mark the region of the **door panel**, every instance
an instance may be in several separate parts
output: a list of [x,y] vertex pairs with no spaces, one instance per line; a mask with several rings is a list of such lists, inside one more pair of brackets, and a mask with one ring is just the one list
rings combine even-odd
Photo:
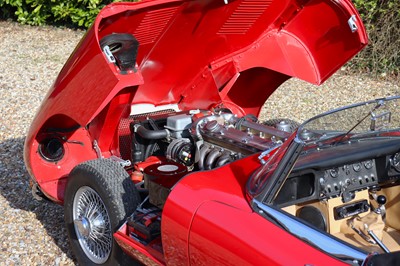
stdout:
[[337,265],[342,263],[315,249],[284,231],[256,213],[243,211],[222,203],[213,201],[209,201],[202,204],[196,213],[192,223],[189,238],[189,253],[191,265],[293,265],[302,265],[306,264],[317,265]]

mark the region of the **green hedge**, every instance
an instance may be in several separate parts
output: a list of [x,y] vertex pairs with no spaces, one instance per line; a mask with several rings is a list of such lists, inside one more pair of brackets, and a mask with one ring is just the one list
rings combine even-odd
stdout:
[[89,27],[101,9],[106,5],[112,2],[121,2],[121,0],[39,0],[0,0],[0,15],[3,19],[8,18],[12,18],[23,24],[36,25],[42,25],[46,24],[61,25],[77,27]]
[[[352,69],[357,71],[359,70],[381,74],[399,75],[400,69],[400,0],[353,0],[366,26],[370,41],[369,46],[365,49],[353,60],[347,65]],[[88,28],[102,7],[112,2],[118,2],[123,0],[17,0],[0,0],[0,19],[12,18],[24,24],[35,25],[42,25],[47,24]]]
[[359,11],[367,30],[369,38],[369,44],[350,64],[353,68],[382,75],[383,76],[387,75],[398,76],[400,72],[400,0],[353,0],[354,3]]

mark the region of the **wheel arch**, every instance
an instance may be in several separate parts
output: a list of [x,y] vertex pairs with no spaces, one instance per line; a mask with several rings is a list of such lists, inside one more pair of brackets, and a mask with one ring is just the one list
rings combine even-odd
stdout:
[[79,124],[72,118],[63,114],[55,114],[47,119],[39,128],[36,134],[29,134],[25,141],[24,158],[27,170],[30,175],[39,186],[44,195],[51,200],[58,203],[62,203],[64,198],[64,192],[67,178],[70,172],[75,166],[81,162],[96,158],[98,157],[93,149],[92,140],[87,129]]
[[[77,165],[82,162],[102,157],[107,158],[113,154],[119,156],[118,126],[122,117],[129,116],[131,103],[137,87],[127,87],[120,90],[98,114],[92,119],[88,125],[82,125],[71,116],[64,114],[56,114],[49,117],[42,125],[38,127],[37,133],[30,132],[25,142],[24,158],[27,169],[31,177],[35,180],[46,197],[58,203],[63,203],[66,183],[71,170]],[[53,152],[54,157],[45,155],[49,153]],[[58,150],[62,150],[60,156],[57,155]]]

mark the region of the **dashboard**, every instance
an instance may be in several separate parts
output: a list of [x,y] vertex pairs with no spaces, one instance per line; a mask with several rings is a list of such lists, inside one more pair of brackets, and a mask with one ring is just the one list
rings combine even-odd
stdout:
[[364,161],[343,165],[338,167],[334,167],[318,173],[319,193],[319,199],[334,197],[342,194],[344,203],[354,199],[354,192],[368,188],[374,187],[378,185],[377,173],[375,159],[369,159]]
[[337,197],[342,197],[342,202],[345,203],[353,200],[356,192],[367,189],[377,189],[389,183],[400,182],[400,140],[393,138],[376,138],[346,144],[303,152],[290,175],[284,183],[275,199],[275,204],[282,207],[315,200],[322,200]]

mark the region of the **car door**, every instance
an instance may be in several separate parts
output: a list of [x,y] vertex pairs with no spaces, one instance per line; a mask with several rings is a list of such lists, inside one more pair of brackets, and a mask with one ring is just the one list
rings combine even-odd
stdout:
[[272,222],[255,212],[242,210],[217,201],[209,201],[203,203],[198,209],[195,215],[191,226],[189,238],[189,256],[191,265],[302,265],[344,265],[344,263],[310,246],[306,243],[293,236]]

